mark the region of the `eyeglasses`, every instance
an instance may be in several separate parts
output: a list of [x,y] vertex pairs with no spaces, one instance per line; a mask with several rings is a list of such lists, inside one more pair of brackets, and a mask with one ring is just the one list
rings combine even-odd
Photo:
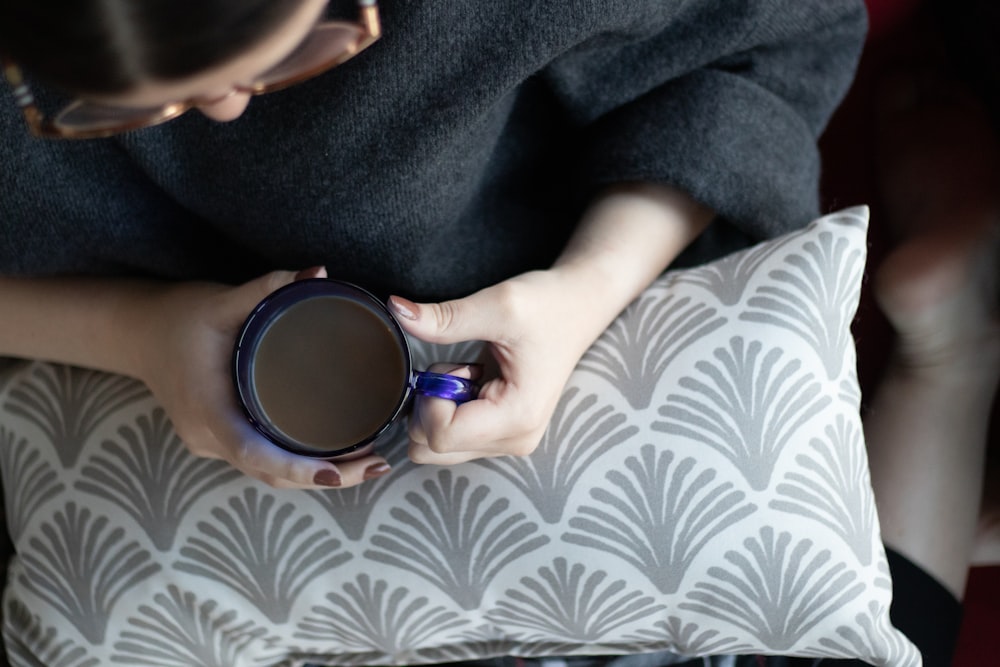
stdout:
[[[100,138],[160,124],[177,117],[200,104],[208,104],[221,100],[192,99],[151,108],[139,108],[116,106],[85,100],[76,100],[52,117],[47,117],[40,111],[19,67],[11,61],[3,61],[3,74],[13,89],[16,103],[22,111],[30,131],[36,136],[46,138],[81,139]],[[318,23],[309,35],[286,59],[257,77],[248,85],[235,85],[229,94],[237,92],[256,95],[277,91],[310,79],[350,59],[379,39],[381,28],[376,0],[358,0],[359,22],[329,21]]]

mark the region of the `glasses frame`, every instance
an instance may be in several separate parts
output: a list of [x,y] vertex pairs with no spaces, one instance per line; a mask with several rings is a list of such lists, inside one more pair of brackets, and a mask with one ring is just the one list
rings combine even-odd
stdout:
[[[287,78],[266,84],[234,85],[228,94],[215,100],[193,99],[170,103],[148,109],[150,115],[123,122],[120,126],[90,129],[77,129],[59,125],[40,110],[19,66],[14,61],[5,58],[1,60],[4,77],[12,88],[16,105],[20,108],[30,133],[38,138],[57,139],[81,139],[102,138],[161,124],[178,117],[200,104],[215,102],[238,92],[255,96],[284,89],[315,77],[349,60],[377,41],[381,36],[381,21],[376,0],[358,0],[359,17],[356,23],[347,23],[343,21],[320,21],[313,30],[328,26],[348,25],[361,30],[357,41],[350,48],[330,59]],[[55,114],[55,119],[73,109],[90,103],[83,100],[75,100]]]

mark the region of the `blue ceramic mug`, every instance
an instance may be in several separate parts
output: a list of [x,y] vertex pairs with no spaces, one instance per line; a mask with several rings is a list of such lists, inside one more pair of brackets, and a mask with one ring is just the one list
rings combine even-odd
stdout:
[[414,394],[429,395],[461,403],[476,398],[477,388],[472,381],[452,375],[413,370],[409,343],[395,318],[385,305],[371,293],[353,284],[324,278],[301,280],[280,288],[260,302],[248,316],[238,336],[233,352],[233,374],[238,398],[253,427],[277,445],[296,454],[326,459],[359,457],[371,452],[406,410]]

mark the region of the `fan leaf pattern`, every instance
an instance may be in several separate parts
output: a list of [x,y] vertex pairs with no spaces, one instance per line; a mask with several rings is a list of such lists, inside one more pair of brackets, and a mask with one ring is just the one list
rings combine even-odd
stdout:
[[850,380],[842,380],[838,388],[838,396],[841,401],[852,408],[852,410],[860,410],[862,395],[856,379]]
[[891,573],[886,553],[883,547],[877,550],[877,560],[876,562],[878,575],[873,581],[873,586],[880,588],[886,591],[891,592],[893,588]]
[[[238,474],[224,463],[197,458],[183,446],[154,396],[133,379],[42,362],[0,359],[0,471],[16,553],[9,564],[4,603],[6,648],[13,667],[222,667],[455,663],[499,656],[602,656],[640,653],[663,664],[686,655],[783,653],[801,656],[859,655],[880,666],[907,667],[915,649],[889,622],[892,583],[866,483],[856,356],[847,327],[867,215],[860,208],[700,267],[668,271],[633,302],[571,373],[539,446],[529,456],[489,458],[442,468],[409,462],[405,419],[377,445],[394,473],[351,489],[281,490]],[[484,343],[434,344],[409,338],[415,366],[483,360]],[[592,657],[582,662],[628,662]]]
[[824,649],[822,653],[826,654],[835,653],[846,657],[859,656],[864,660],[877,667],[887,667],[891,665],[898,667],[920,667],[922,663],[921,655],[912,643],[904,641],[894,633],[888,631],[888,611],[873,601],[869,606],[869,614],[857,614],[855,625],[838,627],[836,638],[821,638],[820,643]]
[[709,568],[708,573],[715,581],[699,582],[687,596],[688,602],[680,603],[680,608],[727,620],[749,632],[771,651],[780,654],[794,644],[819,622],[862,593],[866,585],[857,581],[857,574],[842,562],[831,563],[832,557],[828,549],[815,552],[811,540],[804,539],[792,544],[793,536],[786,531],[775,536],[773,527],[765,527],[760,530],[760,539],[748,538],[743,543],[745,551],[727,550],[725,558],[732,568],[716,566]]
[[629,638],[650,645],[660,645],[667,649],[689,656],[702,655],[740,654],[752,652],[753,646],[747,643],[742,643],[733,637],[722,637],[719,631],[710,629],[704,630],[696,623],[686,622],[678,616],[671,615],[665,620],[656,621],[649,629],[641,629]]
[[[315,490],[306,491],[316,503],[325,510],[348,539],[359,541],[368,527],[370,514],[378,501],[389,487],[391,479],[382,478],[344,489]],[[384,444],[380,443],[379,451],[393,469],[393,476],[401,475],[408,462],[406,445],[408,438],[404,424],[401,422],[393,427]]]
[[115,603],[127,590],[160,571],[162,567],[153,561],[151,554],[135,541],[126,542],[125,529],[112,526],[105,516],[94,517],[88,508],[79,509],[73,501],[54,516],[53,522],[43,524],[41,532],[45,540],[35,537],[30,540],[32,551],[21,556],[25,571],[19,578],[24,586],[58,610],[90,641],[99,643],[104,639],[107,619]]
[[558,523],[561,519],[568,499],[579,479],[601,455],[629,440],[638,430],[637,426],[625,424],[627,418],[610,406],[597,406],[598,396],[591,394],[579,399],[579,390],[571,387],[561,396],[549,425],[538,447],[531,457],[509,457],[481,460],[476,463],[507,478],[533,503],[543,518],[550,523]]
[[578,364],[578,368],[604,378],[618,389],[634,409],[643,409],[649,406],[658,383],[673,359],[692,343],[724,325],[726,321],[715,309],[686,297],[665,296],[652,291],[641,297],[628,307],[590,348]]
[[[857,308],[857,289],[864,267],[864,252],[856,248],[845,238],[826,232],[803,244],[803,253],[792,253],[785,257],[786,268],[773,270],[769,275],[776,283],[761,286],[748,302],[750,309],[740,315],[741,319],[778,326],[792,331],[810,343],[822,360],[829,379],[835,379],[840,373],[846,356],[844,351],[853,347],[849,325]],[[814,312],[818,308],[823,314],[818,318]]]
[[44,627],[39,616],[33,613],[22,603],[16,600],[6,603],[4,615],[4,635],[6,654],[13,664],[26,667],[98,667],[101,661],[89,656],[86,648],[78,645],[68,639],[60,640],[57,631],[51,627]]
[[470,623],[454,610],[439,606],[428,608],[428,600],[425,596],[413,597],[408,589],[400,587],[391,590],[386,580],[372,581],[367,575],[361,574],[356,581],[343,585],[344,594],[327,593],[328,606],[313,606],[311,615],[306,617],[300,622],[296,637],[327,642],[334,641],[346,647],[352,653],[360,651],[382,656],[393,664],[406,664],[413,661],[412,647],[425,644],[430,637]]
[[0,394],[2,394],[7,385],[13,380],[18,377],[18,372],[22,367],[31,365],[32,362],[28,360],[10,357],[0,357]]
[[770,508],[811,518],[822,523],[832,531],[842,536],[864,565],[871,564],[873,557],[871,540],[867,538],[877,527],[876,509],[870,493],[870,479],[861,430],[840,415],[835,425],[828,425],[825,430],[828,440],[812,439],[810,445],[816,456],[800,455],[795,458],[802,471],[786,473],[783,483],[777,485],[776,490],[778,498],[770,502]]
[[370,542],[375,548],[364,551],[366,558],[413,572],[442,589],[466,610],[477,607],[490,580],[507,564],[549,542],[549,537],[538,534],[538,524],[527,520],[523,512],[510,510],[510,499],[501,498],[488,502],[491,490],[483,484],[471,489],[468,477],[455,478],[450,470],[441,470],[436,480],[425,480],[422,485],[424,493],[408,492],[405,497],[413,512],[397,506],[390,513],[396,523],[380,525]]
[[517,636],[516,628],[524,629],[521,635],[530,640],[536,638],[563,637],[575,643],[599,642],[601,638],[616,628],[655,614],[666,608],[641,591],[628,588],[628,583],[621,579],[605,582],[609,573],[599,570],[587,574],[587,567],[580,562],[570,566],[566,558],[558,557],[551,565],[538,568],[538,578],[524,577],[520,579],[522,588],[507,590],[506,596],[488,616],[491,621]]
[[81,469],[83,479],[74,485],[78,490],[112,501],[133,517],[160,550],[168,550],[172,545],[179,524],[199,497],[241,477],[241,473],[222,461],[196,458],[189,456],[184,445],[174,433],[164,411],[158,407],[149,415],[139,415],[134,426],[123,425],[118,432],[121,441],[103,440],[101,447],[102,453],[90,459]]
[[501,631],[488,623],[474,628],[452,633],[449,637],[448,642],[442,645],[416,651],[420,663],[430,663],[434,664],[458,662],[500,656],[508,656],[513,654],[518,643],[509,638],[503,637]]
[[351,559],[351,554],[341,550],[341,543],[324,528],[309,531],[314,521],[312,515],[301,513],[296,516],[295,504],[288,502],[276,506],[276,498],[270,494],[260,494],[255,486],[245,488],[243,495],[229,498],[229,512],[219,506],[210,512],[215,522],[203,521],[196,525],[202,536],[191,537],[179,553],[185,558],[174,565],[177,570],[205,577],[220,582],[245,597],[274,623],[281,623],[288,619],[291,606],[304,588],[323,574]]
[[240,664],[242,654],[259,644],[267,651],[267,630],[249,621],[239,622],[235,611],[219,612],[217,603],[213,601],[199,603],[195,595],[170,585],[165,593],[158,593],[153,596],[153,604],[140,606],[137,617],[129,617],[128,624],[131,629],[123,630],[114,645],[116,652],[112,659],[113,663],[145,667],[230,667]]
[[728,458],[745,476],[752,489],[760,491],[767,488],[774,467],[784,447],[802,425],[825,408],[832,400],[822,394],[822,387],[811,372],[803,371],[801,359],[791,359],[782,363],[785,354],[781,348],[773,348],[765,353],[760,341],[747,342],[741,337],[732,337],[729,348],[717,348],[713,355],[717,362],[701,361],[694,366],[705,379],[685,376],[677,384],[687,392],[668,395],[666,404],[658,409],[665,421],[653,422],[652,429],[702,442]]
[[21,536],[29,520],[38,513],[39,508],[48,501],[58,496],[66,487],[60,480],[58,472],[46,463],[40,452],[36,449],[24,438],[18,438],[4,426],[0,426],[0,457],[2,457],[2,476],[8,533],[15,544]]
[[750,283],[752,278],[771,257],[797,238],[798,234],[792,234],[780,241],[751,248],[743,252],[731,254],[707,265],[693,268],[685,272],[675,274],[677,281],[700,286],[713,294],[724,306],[734,306],[742,300],[746,286]]
[[717,473],[709,468],[696,474],[697,461],[687,457],[674,465],[674,453],[666,449],[658,454],[655,446],[649,444],[642,446],[639,457],[631,456],[624,461],[629,474],[613,470],[605,475],[610,488],[592,488],[589,495],[600,505],[580,507],[576,516],[568,522],[575,531],[564,533],[563,541],[611,553],[634,566],[662,592],[671,593],[678,589],[691,562],[713,537],[757,510],[755,505],[745,501],[745,494],[728,482],[713,483]]
[[52,443],[64,466],[69,467],[74,464],[83,442],[114,412],[145,397],[148,393],[144,386],[133,378],[55,364],[35,364],[29,377],[11,390],[5,408],[11,414],[20,416],[35,424]]

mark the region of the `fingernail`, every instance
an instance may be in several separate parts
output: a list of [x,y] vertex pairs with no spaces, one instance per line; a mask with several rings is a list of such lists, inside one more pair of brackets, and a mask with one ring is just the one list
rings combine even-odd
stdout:
[[313,483],[317,485],[329,487],[340,487],[342,483],[342,479],[340,473],[334,469],[322,469],[315,473],[313,480]]
[[366,468],[363,474],[363,480],[366,481],[380,477],[390,472],[391,468],[389,464],[385,463],[378,463],[370,465]]
[[417,313],[419,309],[417,305],[411,301],[402,297],[396,296],[390,296],[389,302],[393,310],[402,317],[409,320],[416,320],[418,317]]
[[471,378],[475,379],[482,374],[484,368],[483,364],[476,362],[471,362],[469,363],[456,363],[450,368],[446,368],[441,372],[448,374],[454,374],[464,370],[467,371]]
[[316,266],[298,271],[295,275],[295,280],[300,280],[318,277],[326,268],[322,266]]

